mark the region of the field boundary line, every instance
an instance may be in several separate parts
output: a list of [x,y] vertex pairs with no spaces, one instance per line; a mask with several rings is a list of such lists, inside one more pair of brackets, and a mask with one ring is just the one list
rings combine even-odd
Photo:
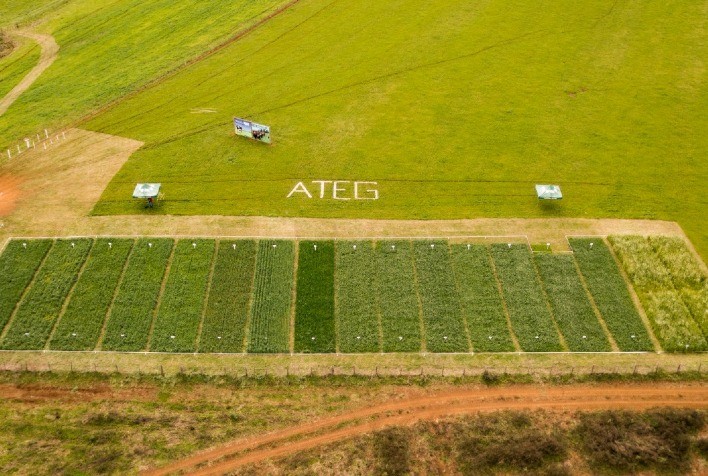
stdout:
[[420,283],[417,269],[415,252],[416,251],[412,240],[407,240],[409,245],[410,245],[413,276],[413,283],[416,295],[421,339],[420,342],[420,349],[423,354],[427,353],[427,334],[424,321],[422,298],[420,290]]
[[210,266],[204,298],[203,298],[201,314],[194,345],[195,354],[199,352],[200,341],[210,296],[213,277],[219,250],[220,241],[215,239],[215,244]]
[[516,353],[524,352],[516,335],[512,324],[511,319],[503,289],[502,284],[497,271],[496,263],[488,247],[485,247],[485,251],[487,255],[487,258],[490,263],[494,278],[497,286],[497,290],[503,307],[503,311],[506,319],[508,331],[512,340]]
[[540,288],[548,311],[556,331],[558,335],[561,346],[565,351],[569,351],[569,346],[564,336],[556,319],[548,294],[545,281],[541,277],[537,262],[532,252],[531,260],[535,276]]
[[56,243],[56,239],[54,239],[39,263],[30,281],[23,291],[10,316],[5,326],[0,333],[0,344],[1,346],[14,320],[19,309],[24,302],[28,293],[33,287],[38,274],[44,265],[50,252]]
[[151,321],[145,346],[146,351],[149,351],[156,321],[159,310],[162,304],[162,300],[171,269],[171,268],[178,244],[177,240],[173,240],[169,257],[164,269],[161,285],[156,302],[152,311]]
[[588,299],[591,306],[600,325],[603,330],[613,352],[619,352],[620,350],[616,341],[610,331],[604,319],[604,317],[600,311],[595,300],[590,291],[585,278],[582,273],[576,259],[573,259],[574,267]]
[[104,339],[109,319],[112,313],[113,307],[125,277],[126,272],[131,258],[137,245],[137,240],[133,240],[131,247],[124,264],[110,303],[105,316],[104,319],[99,336],[94,347],[94,351],[101,351],[101,347]]
[[295,329],[297,297],[297,282],[299,263],[299,253],[300,241],[296,240],[293,240],[294,246],[293,261],[293,278],[291,286],[290,307],[290,311],[288,331],[288,344],[291,356],[295,354],[294,350],[295,342]]
[[50,349],[50,344],[53,338],[57,328],[66,311],[71,300],[74,292],[86,267],[87,267],[91,254],[95,247],[97,242],[97,239],[92,239],[91,245],[86,254],[83,262],[70,289],[65,298],[59,313],[51,329],[43,348],[45,350]]
[[655,334],[652,326],[631,281],[608,239],[605,237],[603,240],[618,269],[620,274],[625,282],[625,285],[645,327],[654,347],[655,352],[662,353],[663,349],[658,339]]

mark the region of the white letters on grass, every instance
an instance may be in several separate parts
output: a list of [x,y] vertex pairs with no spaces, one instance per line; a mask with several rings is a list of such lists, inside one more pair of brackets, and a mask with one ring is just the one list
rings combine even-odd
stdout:
[[[377,188],[378,183],[370,181],[328,180],[312,180],[310,187],[320,199],[349,200],[379,200],[379,192]],[[309,199],[313,199],[313,195],[303,181],[299,181],[291,190],[286,198],[291,198],[295,196],[303,196]]]

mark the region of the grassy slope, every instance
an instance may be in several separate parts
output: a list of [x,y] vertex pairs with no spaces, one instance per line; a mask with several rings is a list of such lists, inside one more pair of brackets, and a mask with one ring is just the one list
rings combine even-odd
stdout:
[[[354,2],[304,0],[293,9],[227,49],[87,124],[89,128],[146,140],[149,145],[130,160],[107,189],[95,213],[135,213],[129,189],[138,177],[164,182],[172,199],[163,209],[166,214],[246,214],[400,218],[456,218],[472,216],[567,216],[661,218],[677,219],[705,255],[708,239],[702,223],[706,208],[700,193],[707,174],[705,156],[707,142],[706,90],[701,58],[706,56],[702,6],[697,1],[556,2],[541,9],[528,2],[467,2],[463,0]],[[379,180],[381,201],[338,201],[285,197],[299,179]],[[236,113],[273,126],[275,144],[269,147],[232,137],[230,119]],[[540,206],[532,193],[534,182],[556,182],[562,184],[567,199],[547,207]],[[216,114],[189,114],[194,107],[216,108]],[[675,171],[672,181],[665,180],[665,168]],[[203,186],[203,182],[219,182],[219,190]]]
[[19,37],[14,37],[13,41],[16,45],[14,50],[5,57],[0,58],[0,98],[4,97],[7,93],[13,89],[19,82],[38,62],[40,54],[40,46],[30,40]]
[[0,145],[6,145],[44,128],[66,124],[109,102],[135,90],[149,81],[222,42],[278,4],[281,0],[214,0],[206,2],[194,2],[186,0],[159,0],[148,2],[137,0],[76,0],[47,2],[47,8],[24,7],[14,0],[10,1],[17,6],[5,7],[13,17],[22,18],[45,14],[43,22],[37,27],[40,31],[52,34],[61,47],[58,59],[12,107],[0,120]]

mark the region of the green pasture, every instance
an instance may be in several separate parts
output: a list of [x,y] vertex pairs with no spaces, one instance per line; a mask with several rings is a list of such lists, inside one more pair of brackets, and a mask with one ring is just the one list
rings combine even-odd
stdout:
[[[93,211],[97,214],[144,214],[129,197],[136,181],[162,181],[168,199],[159,213],[378,218],[559,217],[610,217],[678,220],[704,255],[708,249],[703,191],[708,175],[706,162],[708,118],[705,75],[701,66],[708,55],[702,1],[559,1],[539,6],[522,0],[475,2],[461,0],[353,2],[304,0],[239,41],[82,125],[93,130],[144,140],[146,144],[114,178]],[[311,180],[377,181],[380,200],[333,200],[330,183],[322,199]],[[244,116],[272,127],[273,144],[269,146],[233,136],[231,117]],[[566,197],[560,203],[539,203],[534,194],[534,183],[559,183]],[[301,179],[314,197],[301,193],[286,197]],[[345,198],[353,197],[353,183],[343,184]],[[193,113],[202,107],[216,113]]]
[[12,36],[12,42],[16,45],[11,53],[4,57],[0,58],[0,98],[3,97],[14,88],[27,73],[38,63],[40,54],[40,47],[31,40],[17,36]]
[[106,238],[53,240],[11,240],[0,257],[0,340],[1,349],[96,350],[201,353],[453,353],[484,352],[608,352],[616,348],[622,351],[652,351],[651,337],[631,297],[630,289],[611,253],[615,252],[639,297],[652,330],[664,352],[705,351],[706,277],[684,244],[672,238],[611,237],[612,250],[600,239],[572,240],[573,254],[532,253],[528,246],[502,244],[480,245],[434,240],[356,241],[226,240],[186,238],[177,241],[161,238],[124,239]]

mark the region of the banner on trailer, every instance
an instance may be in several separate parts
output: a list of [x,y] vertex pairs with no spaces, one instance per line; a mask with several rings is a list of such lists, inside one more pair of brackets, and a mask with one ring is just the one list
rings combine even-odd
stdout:
[[234,118],[234,124],[236,135],[243,136],[266,143],[271,143],[270,132],[269,126],[259,124],[239,118]]

